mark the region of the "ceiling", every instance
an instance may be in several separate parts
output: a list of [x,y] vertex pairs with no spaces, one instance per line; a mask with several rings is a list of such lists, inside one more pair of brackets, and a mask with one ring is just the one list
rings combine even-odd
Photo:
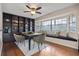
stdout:
[[2,7],[3,12],[4,12],[17,15],[31,18],[38,18],[39,17],[47,14],[55,11],[63,8],[67,8],[66,7],[74,5],[74,3],[44,3],[34,4],[38,7],[42,7],[43,8],[37,11],[39,11],[43,14],[36,14],[32,16],[31,14],[27,12],[28,13],[24,13],[24,11],[28,10],[27,9],[25,5],[27,5],[27,3],[4,3],[3,2]]

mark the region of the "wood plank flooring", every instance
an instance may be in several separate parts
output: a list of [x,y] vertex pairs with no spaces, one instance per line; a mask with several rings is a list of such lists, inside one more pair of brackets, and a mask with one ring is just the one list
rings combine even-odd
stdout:
[[78,50],[74,49],[64,46],[53,43],[49,42],[45,42],[48,44],[48,47],[39,52],[38,52],[32,56],[79,56],[79,54]]
[[[75,49],[70,48],[60,45],[54,43],[46,42],[45,44],[49,45],[48,46],[48,47],[32,55],[33,56],[79,56],[79,52]],[[12,43],[4,43],[3,46],[2,52],[2,56],[24,56],[24,55],[21,50],[17,47],[15,43],[11,42]]]
[[3,46],[2,52],[2,56],[24,56],[24,55],[21,50],[17,47],[15,43],[11,42],[12,43],[4,43]]

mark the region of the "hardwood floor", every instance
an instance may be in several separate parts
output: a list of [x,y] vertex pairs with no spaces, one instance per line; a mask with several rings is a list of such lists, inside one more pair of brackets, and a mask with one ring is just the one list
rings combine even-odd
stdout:
[[[75,49],[70,48],[60,45],[53,43],[47,42],[45,43],[49,46],[48,47],[42,50],[41,51],[34,54],[31,56],[79,56],[79,52]],[[20,49],[13,43],[12,42],[10,43],[4,43],[2,52],[2,56],[24,56],[24,55]]]
[[67,47],[60,45],[54,43],[46,42],[48,45],[48,47],[39,52],[38,52],[32,56],[79,56],[79,54],[78,50]]
[[4,43],[3,46],[2,52],[2,56],[24,56],[24,55],[21,50],[17,47],[15,43],[11,42],[12,43]]

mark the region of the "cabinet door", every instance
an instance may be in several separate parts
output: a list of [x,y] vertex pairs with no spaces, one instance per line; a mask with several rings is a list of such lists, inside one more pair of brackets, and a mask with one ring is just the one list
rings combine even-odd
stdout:
[[34,33],[34,25],[35,27],[34,23],[34,19],[31,19],[30,22],[30,31],[33,31]]
[[12,16],[12,33],[17,33],[18,31],[18,17],[16,16]]
[[19,17],[19,32],[24,32],[24,18],[23,17]]
[[11,15],[7,14],[3,14],[3,41],[7,42],[8,41],[12,38],[10,38],[11,30]]
[[4,14],[3,17],[3,33],[9,33],[7,34],[11,33],[11,15]]
[[25,32],[28,32],[28,21],[29,20],[25,19]]
[[30,31],[32,31],[32,21],[30,21]]

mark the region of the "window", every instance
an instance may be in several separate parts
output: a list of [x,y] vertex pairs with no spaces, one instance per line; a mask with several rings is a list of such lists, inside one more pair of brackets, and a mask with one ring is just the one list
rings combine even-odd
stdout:
[[66,32],[67,30],[67,19],[65,18],[61,18],[56,20],[56,23],[55,27],[56,31],[62,31]]
[[49,31],[51,31],[51,27],[50,24],[51,26],[51,21],[43,21],[42,24],[42,30]]
[[51,30],[54,31],[55,31],[55,20],[52,20],[52,26]]
[[76,30],[76,16],[72,16],[74,15],[70,16],[70,22],[69,20],[70,24],[70,32],[75,32]]
[[36,22],[35,25],[35,31],[40,31],[41,29],[41,22]]
[[[76,16],[69,16],[70,18],[69,19],[66,17],[61,18],[57,18],[53,20],[51,20],[51,19],[47,21],[43,21],[38,23],[36,23],[35,28],[36,30],[35,31],[43,30],[46,31],[50,31],[54,32],[52,31],[56,32],[60,32],[58,31],[63,32],[67,32],[67,30],[69,31],[70,30],[70,32],[75,32],[76,30]],[[69,23],[69,24],[68,25],[68,23]],[[68,29],[69,29],[69,30],[68,30]]]

